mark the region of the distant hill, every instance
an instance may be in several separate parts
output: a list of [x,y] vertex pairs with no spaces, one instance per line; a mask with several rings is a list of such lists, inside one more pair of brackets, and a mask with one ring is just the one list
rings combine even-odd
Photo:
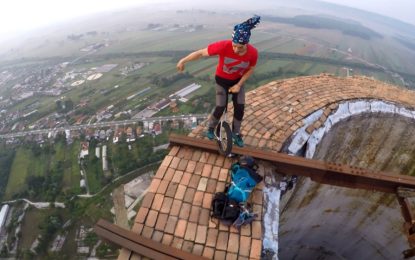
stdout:
[[372,38],[382,38],[382,35],[362,25],[357,23],[345,22],[337,19],[333,19],[325,17],[308,15],[301,15],[290,18],[271,16],[264,16],[263,19],[267,21],[275,22],[279,23],[292,24],[296,26],[301,27],[319,29],[325,29],[338,30],[345,34],[369,40]]
[[[335,12],[343,15],[344,16],[358,16],[365,19],[391,28],[397,31],[411,35],[415,35],[415,25],[410,24],[397,19],[371,12],[366,11],[359,9],[345,6],[336,4],[329,3],[321,1],[313,1],[312,3],[308,2],[310,4],[314,7],[319,9],[321,11],[326,10]],[[308,1],[300,1],[305,3]]]

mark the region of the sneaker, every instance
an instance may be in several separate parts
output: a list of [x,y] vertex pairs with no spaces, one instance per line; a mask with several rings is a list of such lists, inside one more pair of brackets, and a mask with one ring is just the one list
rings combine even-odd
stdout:
[[215,138],[214,129],[215,128],[209,128],[207,132],[206,131],[206,135],[209,140],[213,140]]
[[232,137],[234,144],[235,144],[240,147],[243,147],[244,145],[244,143],[242,137],[239,133],[234,134],[233,132]]

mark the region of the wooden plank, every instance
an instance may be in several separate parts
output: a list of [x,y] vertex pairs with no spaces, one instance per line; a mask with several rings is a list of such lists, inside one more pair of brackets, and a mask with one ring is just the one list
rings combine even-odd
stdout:
[[[272,162],[276,165],[278,172],[289,175],[299,175],[308,177],[317,182],[345,187],[380,191],[390,193],[395,193],[399,186],[400,187],[411,189],[415,189],[415,177],[404,175],[394,174],[382,172],[377,172],[361,168],[351,166],[308,159],[275,152],[274,151],[262,150],[251,147],[236,147],[234,146],[231,153],[251,156],[255,158]],[[218,153],[218,148],[215,141],[179,135],[175,134],[170,134],[170,143],[180,145],[185,145],[211,151]]]
[[168,255],[164,254],[135,242],[131,239],[125,238],[123,234],[118,234],[110,231],[103,227],[95,225],[94,229],[96,234],[104,239],[122,247],[133,251],[139,253],[144,256],[148,257],[152,259],[169,260],[176,260],[179,258],[175,258]]
[[194,260],[198,260],[207,259],[207,258],[195,255],[157,242],[150,239],[145,238],[136,234],[131,231],[122,228],[110,223],[110,222],[100,219],[94,228],[96,233],[101,237],[116,244],[147,257],[154,259],[173,259]]

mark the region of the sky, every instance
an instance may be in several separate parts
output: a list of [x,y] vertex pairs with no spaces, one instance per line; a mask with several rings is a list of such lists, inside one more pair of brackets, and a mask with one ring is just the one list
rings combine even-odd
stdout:
[[323,1],[353,7],[364,10],[373,12],[392,17],[411,24],[415,25],[415,17],[414,13],[415,9],[415,0],[321,0]]
[[[37,28],[79,16],[83,16],[92,13],[112,10],[118,8],[124,8],[133,5],[144,5],[155,1],[153,0],[72,0],[68,1],[62,0],[3,0],[0,5],[0,36],[4,36]],[[408,22],[415,25],[415,15],[412,14],[415,9],[415,0],[396,0],[392,1],[388,0],[323,0],[325,1],[345,5],[382,14]],[[178,0],[162,0],[166,2],[175,2]]]

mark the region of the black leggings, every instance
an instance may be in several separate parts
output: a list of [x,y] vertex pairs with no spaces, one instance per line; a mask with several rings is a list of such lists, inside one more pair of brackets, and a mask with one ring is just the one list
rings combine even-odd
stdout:
[[[216,87],[216,106],[214,111],[209,121],[209,127],[215,128],[218,123],[226,107],[227,103],[229,88],[231,87],[224,87],[217,84]],[[234,108],[234,115],[232,125],[232,131],[235,133],[240,133],[240,129],[242,120],[244,115],[245,97],[245,91],[243,85],[238,93],[232,93],[232,100]]]

